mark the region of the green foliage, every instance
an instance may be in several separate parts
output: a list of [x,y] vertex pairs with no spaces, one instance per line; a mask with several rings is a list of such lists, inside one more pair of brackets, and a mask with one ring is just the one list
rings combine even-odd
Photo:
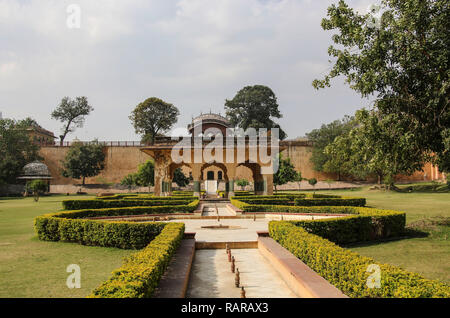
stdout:
[[134,186],[145,187],[149,187],[154,185],[154,164],[152,160],[149,160],[143,164],[139,165],[137,172],[130,174],[122,179],[121,184],[126,186],[130,188]]
[[72,132],[76,129],[73,127],[83,127],[85,119],[85,116],[89,115],[94,109],[88,103],[87,97],[83,96],[77,97],[73,100],[68,97],[64,97],[58,107],[52,112],[51,117],[65,124],[62,130],[62,134],[60,137],[60,141],[61,145],[62,145],[67,134]]
[[[271,237],[296,256],[317,273],[350,297],[360,298],[369,297],[377,298],[382,297],[407,298],[431,297],[450,298],[450,287],[440,282],[426,279],[416,273],[412,273],[391,265],[377,263],[373,259],[365,257],[338,246],[324,238],[308,232],[313,228],[302,228],[303,224],[306,226],[323,223],[321,219],[320,222],[316,221],[295,225],[290,222],[270,221],[269,226],[269,232]],[[346,221],[334,219],[324,223],[333,228],[344,226],[343,231],[351,235],[353,229],[358,231],[362,228],[369,228],[369,218],[360,218],[349,217]],[[367,282],[371,273],[367,267],[372,264],[379,265],[381,272],[381,288],[368,288]],[[312,229],[318,232],[323,233],[320,229]],[[335,230],[336,235],[340,232]]]
[[310,160],[313,164],[314,170],[324,172],[337,173],[340,181],[341,174],[346,172],[341,167],[346,163],[343,161],[335,162],[336,158],[324,152],[325,148],[335,140],[335,138],[343,135],[347,135],[350,130],[355,126],[354,118],[347,116],[341,120],[336,120],[328,124],[321,125],[321,128],[312,130],[311,132],[306,134],[309,140],[313,141],[313,148]]
[[194,197],[190,197],[189,199],[186,197],[180,197],[180,199],[171,198],[167,197],[156,197],[156,199],[148,200],[145,199],[141,200],[137,199],[135,200],[131,199],[113,200],[64,200],[62,204],[65,210],[95,209],[111,208],[128,207],[151,206],[156,206],[160,207],[167,206],[185,206],[180,209],[186,209],[186,206],[193,202],[198,198]]
[[281,185],[285,184],[289,182],[296,181],[298,177],[295,169],[289,158],[284,158],[280,152],[279,157],[279,164],[278,169],[274,175],[273,176],[273,183],[275,187],[275,191],[277,189],[277,185]]
[[176,123],[179,112],[178,108],[171,104],[167,103],[160,99],[155,97],[151,97],[139,104],[138,104],[129,117],[132,122],[137,134],[141,134],[147,143],[153,144],[156,136],[167,131]]
[[285,139],[287,135],[272,118],[281,118],[282,116],[278,108],[277,98],[274,93],[269,87],[261,85],[255,85],[253,86],[247,86],[243,88],[236,94],[232,100],[226,100],[225,105],[226,115],[232,125],[246,130],[249,128],[256,128],[254,129],[264,128],[268,129],[275,128],[279,128],[279,136],[281,140]]
[[302,199],[304,198],[295,198],[295,206],[365,206],[366,202],[366,198],[311,198],[313,199],[308,198]]
[[239,179],[235,181],[236,185],[240,186],[242,191],[244,191],[244,187],[245,187],[250,184],[248,180],[244,179]]
[[181,169],[182,168],[176,168],[174,172],[173,182],[174,182],[180,187],[184,187],[189,184],[190,181],[188,177],[185,176]]
[[35,201],[38,201],[40,195],[48,191],[48,183],[42,180],[31,180],[33,181],[28,181],[26,185],[26,191],[32,191],[35,197]]
[[21,174],[23,168],[26,164],[39,159],[39,146],[31,142],[26,129],[29,128],[30,121],[36,122],[34,120],[28,119],[21,121],[16,121],[9,119],[0,119],[0,185],[8,183],[13,184],[17,182],[16,178]]
[[84,186],[86,177],[93,177],[99,174],[104,168],[105,155],[103,151],[103,146],[94,141],[94,142],[88,144],[80,143],[74,143],[70,148],[63,163],[63,169],[62,176],[78,179],[82,179],[82,183]]
[[382,0],[382,15],[379,27],[373,27],[371,15],[360,15],[342,0],[328,8],[327,18],[323,19],[322,26],[325,31],[336,30],[332,37],[334,44],[328,50],[329,55],[334,58],[334,63],[329,73],[321,80],[315,80],[312,85],[317,89],[329,86],[332,78],[343,75],[349,86],[364,97],[375,96],[374,105],[383,117],[387,117],[392,126],[390,131],[396,131],[395,136],[404,136],[401,141],[395,144],[409,145],[420,150],[419,154],[434,154],[441,171],[449,171],[450,131],[450,109],[447,104],[450,93],[448,63],[450,40],[448,34],[450,14],[447,0]]
[[109,279],[94,290],[90,297],[97,298],[148,298],[152,296],[173,255],[176,251],[183,237],[184,231],[184,223],[171,223],[166,225],[159,235],[146,247],[143,250],[133,254],[124,260],[124,264],[118,269],[114,271]]

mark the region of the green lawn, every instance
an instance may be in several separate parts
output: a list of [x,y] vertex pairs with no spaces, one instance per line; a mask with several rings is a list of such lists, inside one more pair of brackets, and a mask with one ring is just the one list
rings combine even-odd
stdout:
[[[62,210],[61,202],[67,196],[52,196],[42,198],[37,203],[31,198],[0,200],[0,297],[85,297],[96,287],[110,276],[111,271],[119,267],[122,263],[122,258],[134,252],[133,251],[113,248],[93,247],[83,246],[78,244],[57,242],[47,242],[38,240],[33,227],[35,217],[42,214]],[[69,289],[66,285],[67,277],[71,274],[66,272],[66,267],[71,264],[79,264],[81,271],[81,289]]]
[[386,242],[371,243],[366,245],[353,246],[349,248],[362,255],[371,257],[380,262],[389,263],[419,273],[428,278],[435,279],[450,283],[450,193],[423,193],[417,192],[405,193],[377,190],[369,190],[367,187],[349,190],[333,190],[315,191],[321,193],[363,197],[367,198],[367,206],[377,208],[398,210],[406,212],[407,227],[426,233],[427,237],[414,237]]

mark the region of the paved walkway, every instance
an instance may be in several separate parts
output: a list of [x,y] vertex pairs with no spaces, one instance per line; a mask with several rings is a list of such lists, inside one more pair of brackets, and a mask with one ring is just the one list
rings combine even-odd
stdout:
[[[224,249],[218,249],[214,250],[197,250],[194,263],[191,272],[190,281],[186,298],[240,298],[240,288],[235,287],[235,276],[230,269],[231,263],[228,262],[227,254]],[[296,296],[289,288],[274,269],[264,258],[257,249],[236,249],[231,251],[236,260],[236,267],[239,268],[241,285],[245,288],[247,298],[295,298]]]
[[[168,222],[185,222],[186,232],[197,232],[195,237],[197,241],[218,242],[232,242],[253,241],[257,241],[257,231],[268,231],[268,226],[269,218],[258,218],[254,221],[253,219],[222,219],[218,221],[215,219],[182,219],[172,220]],[[227,229],[220,229],[202,228],[205,226],[212,226],[214,225],[231,226]],[[307,220],[313,218],[310,216],[296,216],[296,219],[301,220]],[[273,215],[272,218],[279,221],[282,218],[278,215]],[[314,219],[327,218],[327,216],[314,216]]]

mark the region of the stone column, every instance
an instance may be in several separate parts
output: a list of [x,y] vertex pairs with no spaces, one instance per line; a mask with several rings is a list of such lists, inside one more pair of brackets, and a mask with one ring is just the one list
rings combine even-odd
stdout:
[[154,159],[155,163],[155,179],[154,196],[169,196],[171,193],[171,186],[170,171],[169,167],[171,163],[170,155],[161,152],[156,154]]
[[194,196],[196,196],[200,197],[201,193],[201,164],[194,164],[192,168],[193,185],[194,191]]
[[266,195],[273,195],[273,174],[265,174],[263,175],[264,189],[263,194]]
[[228,185],[228,191],[227,195],[229,199],[230,198],[235,195],[234,189],[234,185],[236,173],[236,164],[227,164],[226,167],[227,167]]

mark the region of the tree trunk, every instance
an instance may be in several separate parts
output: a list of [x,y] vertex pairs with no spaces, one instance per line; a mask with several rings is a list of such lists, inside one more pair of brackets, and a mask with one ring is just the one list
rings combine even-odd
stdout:
[[83,176],[82,182],[82,186],[86,185],[85,184],[85,177]]

